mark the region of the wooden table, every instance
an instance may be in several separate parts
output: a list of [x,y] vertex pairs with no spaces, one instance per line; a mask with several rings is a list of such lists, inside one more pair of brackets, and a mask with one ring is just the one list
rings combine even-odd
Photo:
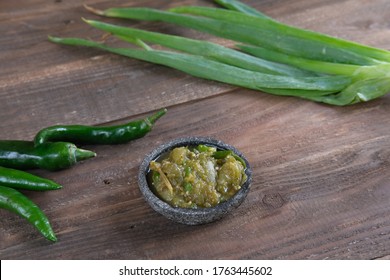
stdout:
[[[61,46],[48,42],[47,35],[99,38],[101,33],[82,22],[81,17],[98,18],[84,9],[80,1],[42,0],[22,0],[0,2],[0,139],[31,140],[37,131],[49,125],[78,123],[94,125],[117,124],[143,117],[163,107],[169,111],[157,124],[152,132],[143,138],[124,145],[87,147],[97,152],[97,157],[63,171],[51,172],[36,170],[32,173],[54,180],[63,185],[63,189],[46,193],[24,192],[48,215],[59,241],[53,244],[46,240],[26,221],[4,210],[0,210],[0,259],[390,259],[390,94],[368,103],[345,107],[334,107],[289,97],[280,97],[195,78],[174,70],[90,49]],[[220,221],[203,226],[187,226],[171,222],[151,209],[144,200],[138,188],[137,177],[140,162],[153,148],[169,140],[185,136],[210,136],[235,146],[248,158],[253,169],[253,183],[248,197],[238,209]],[[305,0],[244,1],[283,22],[386,49],[390,49],[390,2],[386,0],[345,0],[341,1]],[[212,1],[201,0],[163,1],[90,1],[84,2],[98,8],[106,8],[118,5],[148,6],[162,9],[183,4],[212,5]],[[167,24],[130,21],[125,23],[140,28],[205,39],[228,45],[228,41]],[[107,22],[126,22],[108,19]]]

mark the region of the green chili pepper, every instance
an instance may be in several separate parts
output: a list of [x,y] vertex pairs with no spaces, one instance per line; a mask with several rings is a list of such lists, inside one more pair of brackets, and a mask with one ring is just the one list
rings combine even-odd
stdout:
[[39,230],[43,236],[49,240],[54,241],[58,241],[51,227],[48,219],[39,207],[30,200],[20,192],[12,188],[0,186],[0,208],[8,210],[17,214],[25,219]]
[[114,126],[96,126],[74,125],[58,125],[45,128],[38,132],[34,140],[35,145],[38,146],[46,142],[65,141],[81,144],[117,144],[126,143],[132,140],[143,137],[145,135],[150,132],[155,122],[166,113],[167,109],[162,109],[153,115],[141,120],[133,121],[125,124]]
[[186,166],[184,170],[185,176],[185,177],[189,177],[191,174],[192,170],[190,166]]
[[32,141],[1,140],[0,143],[0,166],[18,169],[30,169],[39,168],[53,171],[68,168],[80,161],[96,156],[94,152],[87,150],[77,148],[74,144],[63,142],[55,142],[45,143],[35,147]]
[[191,192],[193,188],[192,184],[188,182],[184,184],[184,190],[187,192]]
[[152,181],[154,185],[158,184],[158,183],[160,180],[160,174],[158,172],[154,171],[152,171]]
[[229,155],[233,155],[234,153],[230,150],[220,150],[213,153],[213,157],[216,159],[223,159],[227,157]]
[[216,159],[223,159],[230,155],[232,156],[237,160],[246,168],[246,164],[244,160],[233,152],[234,151],[228,150],[218,150],[220,151],[216,151],[212,156]]
[[207,152],[209,151],[211,147],[205,145],[199,144],[196,148],[197,151],[202,152]]
[[50,180],[19,170],[2,167],[0,165],[0,185],[7,187],[10,187],[16,189],[23,189],[28,190],[39,191],[54,190],[62,188],[62,186]]

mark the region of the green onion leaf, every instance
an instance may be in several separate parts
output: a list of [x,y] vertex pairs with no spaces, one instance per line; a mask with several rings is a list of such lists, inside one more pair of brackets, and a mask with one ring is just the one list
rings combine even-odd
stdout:
[[246,14],[255,16],[260,17],[269,18],[269,17],[257,10],[238,1],[230,0],[215,0],[215,2],[224,7],[231,10],[240,12]]
[[[372,65],[380,63],[380,61],[390,62],[390,52],[388,51],[337,38],[316,32],[295,27],[284,24],[269,18],[260,17],[239,12],[215,8],[203,7],[184,6],[171,9],[169,10],[178,13],[184,13],[201,16],[225,22],[229,27],[235,25],[248,28],[255,28],[259,31],[251,37],[259,37],[264,34],[274,34],[273,40],[277,39],[278,42],[269,41],[270,37],[254,39],[252,43],[259,44],[268,47],[286,51],[288,53],[297,55],[308,58],[334,62],[362,65]],[[310,51],[306,55],[305,51]]]
[[[208,33],[238,42],[237,50],[206,41],[118,26],[97,21],[85,20],[89,25],[112,34],[122,40],[142,48],[117,48],[89,40],[77,38],[64,38],[48,37],[52,42],[70,45],[91,47],[117,54],[173,68],[197,77],[262,91],[278,95],[295,96],[314,101],[335,105],[345,105],[368,101],[384,95],[390,91],[390,51],[372,47],[284,24],[269,17],[237,0],[213,0],[227,9],[189,6],[172,8],[169,12],[146,8],[112,8],[102,11],[86,6],[89,11],[102,16],[142,20],[162,21]],[[159,44],[169,50],[156,50],[146,43]]]
[[115,35],[131,43],[135,42],[135,38],[146,41],[177,50],[196,55],[201,55],[214,60],[245,69],[264,73],[297,77],[306,76],[316,76],[315,73],[303,70],[296,67],[289,66],[255,57],[214,43],[182,37],[141,30],[133,28],[123,27],[92,20],[84,20],[89,24],[94,27]]
[[165,51],[153,50],[143,50],[128,48],[115,48],[107,46],[103,44],[88,40],[76,38],[66,38],[48,37],[53,42],[71,45],[93,47],[121,55],[146,61],[171,67],[182,71],[194,76],[230,84],[253,89],[266,88],[299,89],[337,92],[343,89],[351,82],[350,78],[342,76],[308,77],[297,78],[280,76],[260,73],[251,71],[228,65],[205,58],[201,56]]

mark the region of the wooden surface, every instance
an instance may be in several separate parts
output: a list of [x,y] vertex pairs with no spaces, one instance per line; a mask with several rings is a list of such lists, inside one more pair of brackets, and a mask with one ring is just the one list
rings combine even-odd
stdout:
[[[54,180],[65,186],[61,190],[43,193],[25,192],[48,215],[59,241],[53,244],[45,240],[30,224],[13,214],[0,209],[0,259],[389,259],[390,250],[390,95],[368,103],[339,108],[288,97],[279,97],[194,78],[174,70],[89,49],[60,46],[47,41],[47,35],[99,38],[102,34],[83,23],[80,17],[97,18],[84,9],[80,1],[50,0],[0,1],[0,139],[32,139],[38,130],[48,125],[77,123],[88,124],[119,123],[143,117],[160,108],[167,107],[169,111],[146,137],[124,145],[87,147],[96,151],[98,157],[61,172],[32,171],[34,173]],[[153,211],[144,201],[137,184],[138,167],[143,157],[159,144],[181,136],[210,136],[235,146],[248,158],[253,168],[253,183],[248,197],[236,211],[222,220],[204,226],[187,226],[173,223]],[[390,50],[390,0],[276,0],[254,1],[245,2],[284,22]],[[213,5],[211,1],[202,0],[164,1],[97,1],[84,1],[98,8],[126,5],[166,8],[182,4]],[[205,39],[228,45],[228,41],[167,24],[130,21],[131,26]],[[126,22],[114,20],[105,20],[109,22]]]

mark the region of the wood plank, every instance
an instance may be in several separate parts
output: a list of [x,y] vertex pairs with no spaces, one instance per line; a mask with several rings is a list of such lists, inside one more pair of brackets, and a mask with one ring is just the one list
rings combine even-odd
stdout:
[[[52,44],[46,40],[47,35],[93,37],[101,37],[100,32],[87,27],[79,19],[91,15],[81,7],[78,1],[67,3],[67,1],[48,4],[26,5],[25,9],[11,9],[9,13],[4,13],[2,18],[6,19],[0,28],[3,35],[0,39],[2,54],[2,64],[7,66],[0,68],[0,97],[2,101],[0,113],[4,133],[10,137],[19,139],[32,137],[36,131],[45,126],[58,123],[73,123],[82,121],[88,124],[103,123],[163,107],[213,95],[229,90],[230,87],[189,77],[176,71],[166,71],[165,67],[156,66],[92,50],[69,48]],[[329,9],[334,12],[330,15],[335,18],[330,21],[321,10],[324,5],[321,1],[307,3],[308,1],[283,1],[271,5],[272,9],[266,5],[253,2],[247,2],[270,13],[275,9],[281,17],[286,15],[286,22],[308,28],[382,47],[389,46],[386,9],[380,8],[389,4],[385,1],[378,1],[371,5],[365,2],[359,5],[354,1],[330,2]],[[142,26],[175,34],[183,33],[185,29],[153,23],[134,23],[134,26]],[[168,0],[157,6],[153,0],[144,4],[158,8],[168,7]],[[357,16],[359,8],[366,8],[370,5],[372,12]],[[104,8],[114,4],[101,2],[97,6]],[[311,14],[311,17],[303,16],[299,13]],[[350,18],[349,22],[343,22],[342,18]],[[190,33],[197,37],[202,36],[196,33]],[[287,8],[293,8],[293,12],[288,12]],[[21,130],[13,129],[17,124]],[[367,23],[363,28],[361,22]],[[150,87],[144,88],[146,82]],[[208,1],[197,1],[203,4]],[[22,66],[23,72],[19,73]]]
[[[0,119],[0,139],[31,139],[41,127],[59,123],[116,124],[143,117],[160,107],[168,107],[168,113],[157,124],[153,131],[145,137],[125,145],[85,147],[97,151],[97,157],[60,172],[31,171],[35,174],[55,180],[65,187],[61,190],[43,193],[25,192],[48,216],[59,239],[57,243],[51,244],[22,219],[0,209],[0,259],[387,259],[390,254],[390,128],[390,95],[368,103],[345,107],[333,107],[294,98],[274,96],[195,78],[170,69],[93,50],[59,46],[46,41],[47,34],[100,38],[101,34],[82,23],[80,17],[99,18],[89,15],[81,6],[80,1],[20,1],[16,4],[8,1],[0,2]],[[137,175],[140,162],[152,148],[172,139],[191,135],[215,137],[235,146],[247,156],[253,169],[254,180],[248,197],[236,211],[219,222],[195,227],[173,223],[153,211],[144,201],[137,185]],[[262,1],[246,0],[245,2],[284,22],[387,49],[390,45],[389,22],[390,1],[385,0],[366,1],[362,0],[325,1],[315,0],[270,0]],[[125,4],[163,8],[184,4],[213,5],[210,1],[201,0],[161,1],[91,1],[87,4],[102,8]],[[129,26],[211,40],[228,46],[232,42],[165,24],[130,21]]]
[[[7,242],[1,253],[8,258],[45,258],[49,255],[53,258],[136,258],[145,259],[164,258],[173,259],[200,258],[325,259],[369,259],[385,255],[389,248],[388,237],[390,226],[388,218],[390,212],[389,163],[390,138],[386,124],[389,120],[390,98],[362,105],[340,108],[329,107],[289,98],[276,98],[241,90],[219,96],[172,107],[152,133],[127,145],[96,147],[99,156],[72,169],[56,173],[40,173],[56,180],[66,187],[62,190],[45,194],[30,195],[48,214],[59,237],[59,243],[44,247],[45,241],[21,220],[15,226],[15,217],[7,214],[0,227],[7,229],[0,237]],[[238,210],[219,222],[204,226],[194,227],[175,224],[156,213],[145,204],[139,192],[136,181],[139,164],[145,154],[153,147],[172,138],[186,136],[190,134],[216,137],[238,147],[249,159],[254,169],[254,182],[248,198]],[[376,117],[376,124],[359,121]]]

